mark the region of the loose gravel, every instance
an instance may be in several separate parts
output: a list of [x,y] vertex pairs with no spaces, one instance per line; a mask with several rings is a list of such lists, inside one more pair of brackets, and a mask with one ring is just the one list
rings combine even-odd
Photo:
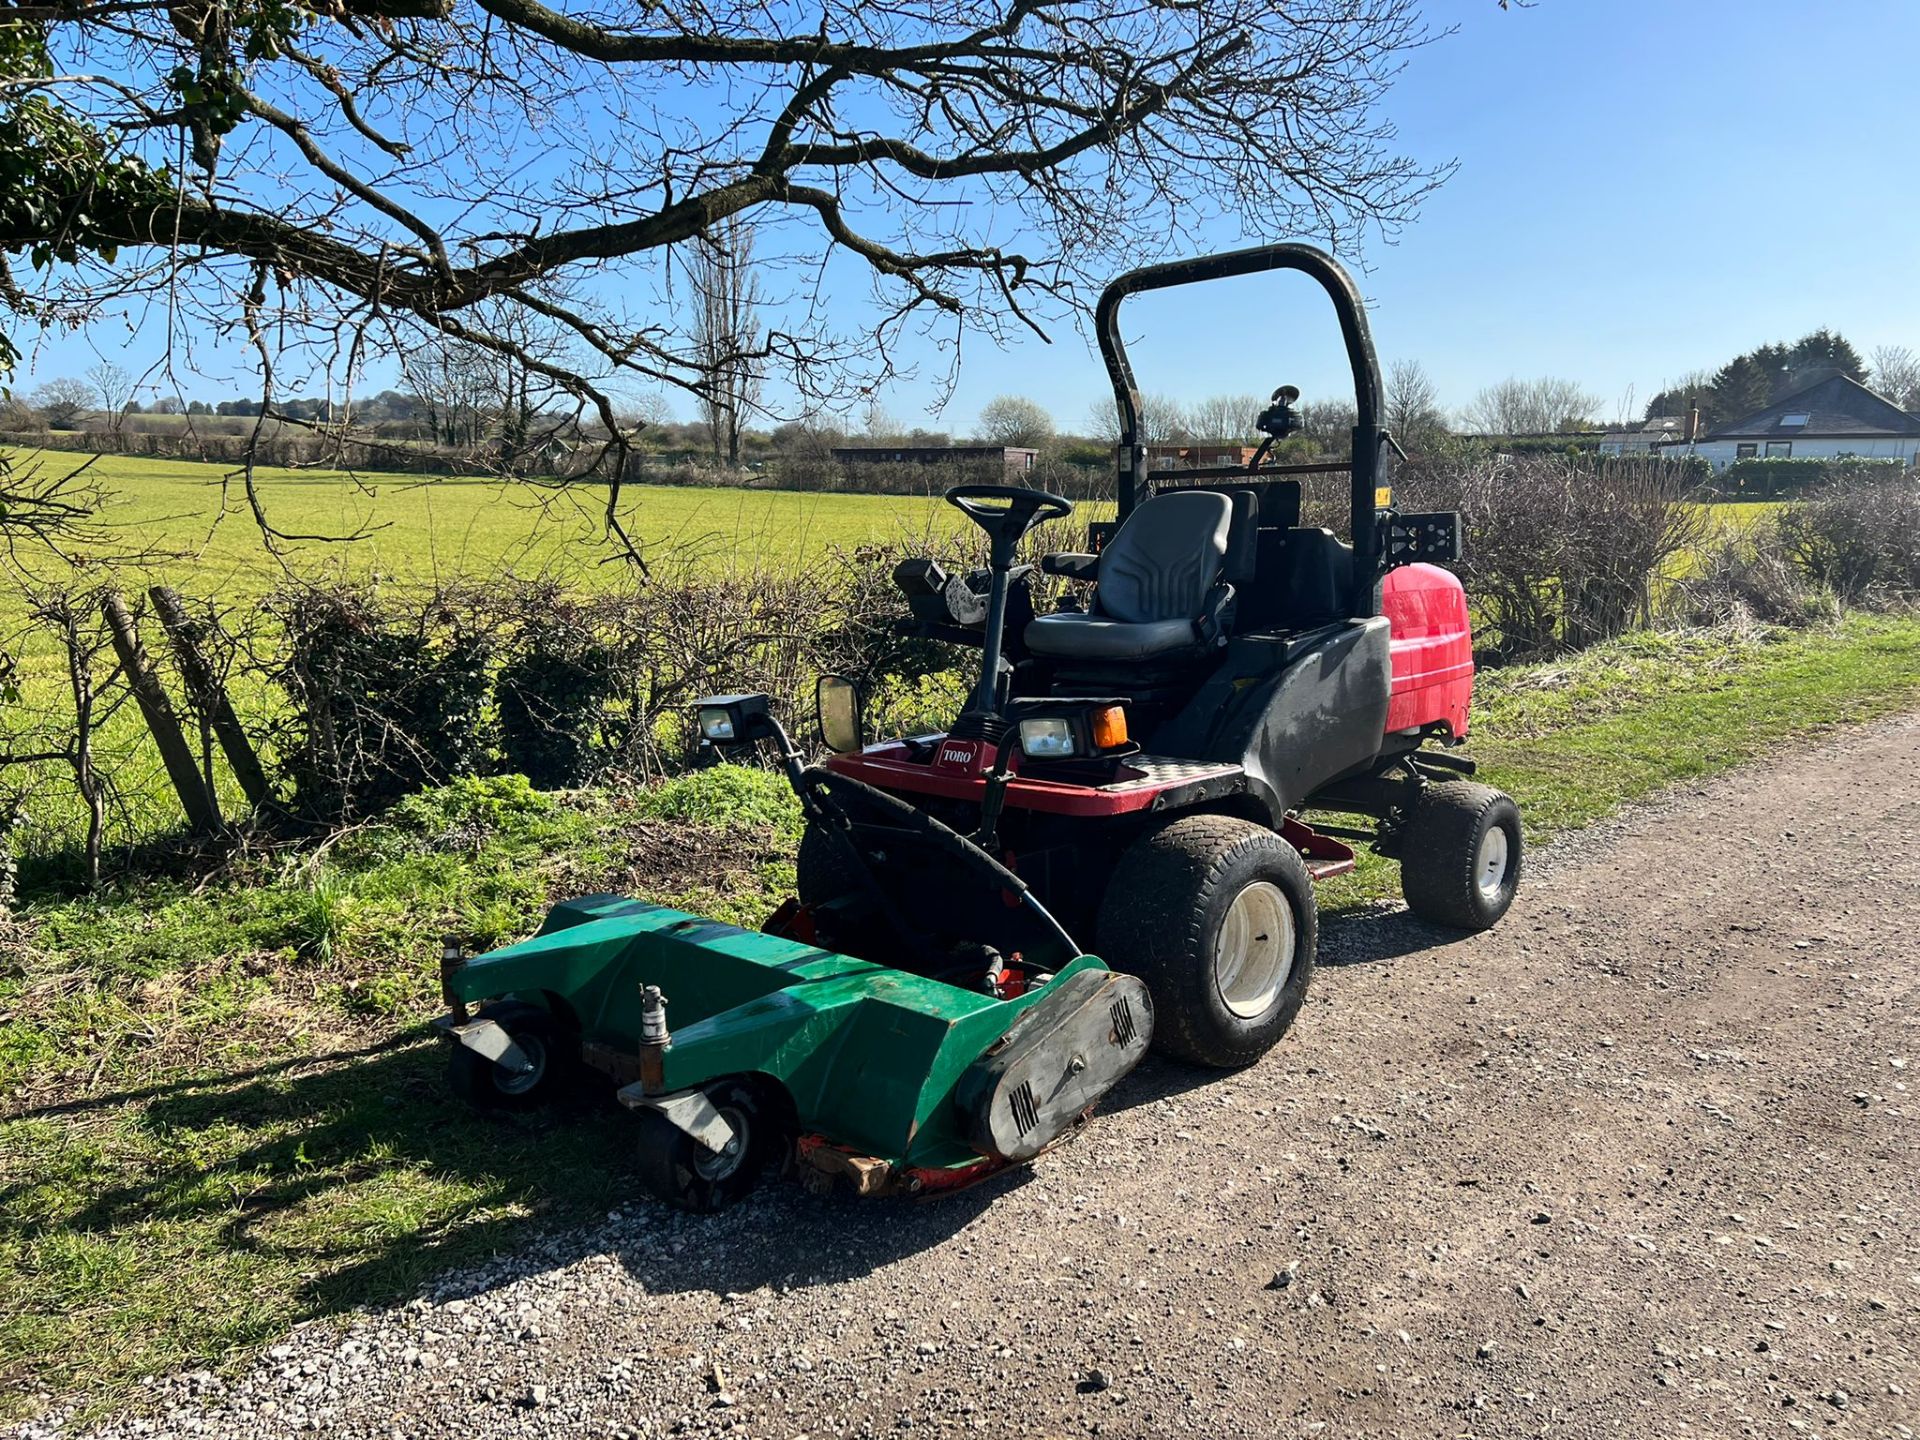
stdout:
[[1492,934],[1460,940],[1388,910],[1328,925],[1311,998],[1293,1035],[1251,1071],[1223,1077],[1150,1062],[1079,1141],[1022,1174],[932,1204],[823,1200],[778,1182],[722,1217],[685,1218],[638,1199],[586,1231],[534,1240],[391,1311],[303,1327],[232,1379],[201,1371],[156,1382],[127,1413],[80,1432],[57,1414],[24,1427],[23,1437],[543,1437],[987,1435],[1418,1436],[1912,1435],[1920,1422],[1920,1105],[1910,1088],[1920,1061],[1920,723],[1910,716],[1665,796],[1560,845],[1531,871],[1516,912]]

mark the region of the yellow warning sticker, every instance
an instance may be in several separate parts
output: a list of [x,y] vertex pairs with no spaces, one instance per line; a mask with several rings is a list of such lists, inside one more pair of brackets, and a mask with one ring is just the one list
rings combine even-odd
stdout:
[[1376,508],[1390,508],[1393,502],[1393,494],[1391,486],[1381,486],[1376,488],[1375,495],[1375,502]]

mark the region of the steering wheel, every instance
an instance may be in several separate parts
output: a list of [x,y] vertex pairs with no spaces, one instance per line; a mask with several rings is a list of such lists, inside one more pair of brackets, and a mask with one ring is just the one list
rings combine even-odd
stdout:
[[[1019,486],[979,484],[950,487],[944,493],[944,498],[975,522],[995,541],[1014,542],[1043,521],[1072,515],[1074,504],[1065,498]],[[999,507],[980,502],[996,500],[1007,502]]]

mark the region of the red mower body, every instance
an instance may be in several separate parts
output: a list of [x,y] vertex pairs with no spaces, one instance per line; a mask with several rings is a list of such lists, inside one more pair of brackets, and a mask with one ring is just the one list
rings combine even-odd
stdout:
[[1392,691],[1386,728],[1389,734],[1410,732],[1443,723],[1455,739],[1468,734],[1474,667],[1467,601],[1463,585],[1453,573],[1433,564],[1417,563],[1391,570],[1382,581],[1381,605],[1391,630]]
[[[1392,686],[1381,740],[1440,733],[1455,741],[1468,733],[1474,670],[1466,596],[1459,578],[1439,566],[1417,562],[1388,572],[1382,583],[1381,612],[1389,625]],[[1228,761],[1206,762],[1141,752],[1116,761],[1110,775],[1065,777],[1055,768],[1039,766],[1033,775],[1017,746],[1007,760],[1012,777],[1004,798],[1008,808],[1085,821],[1186,808],[1232,796],[1245,788],[1242,766]],[[981,739],[934,736],[884,742],[826,760],[826,768],[895,793],[972,804],[980,803],[999,755],[998,747]],[[1340,846],[1340,854],[1311,858],[1351,862],[1351,852]]]

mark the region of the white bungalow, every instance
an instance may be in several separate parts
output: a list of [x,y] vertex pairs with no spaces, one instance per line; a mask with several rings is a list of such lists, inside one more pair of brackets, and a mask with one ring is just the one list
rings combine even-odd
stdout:
[[1835,374],[1743,418],[1716,427],[1696,442],[1676,441],[1660,446],[1660,453],[1670,457],[1698,454],[1719,471],[1739,459],[1760,457],[1897,459],[1911,468],[1920,457],[1920,420],[1846,376]]

